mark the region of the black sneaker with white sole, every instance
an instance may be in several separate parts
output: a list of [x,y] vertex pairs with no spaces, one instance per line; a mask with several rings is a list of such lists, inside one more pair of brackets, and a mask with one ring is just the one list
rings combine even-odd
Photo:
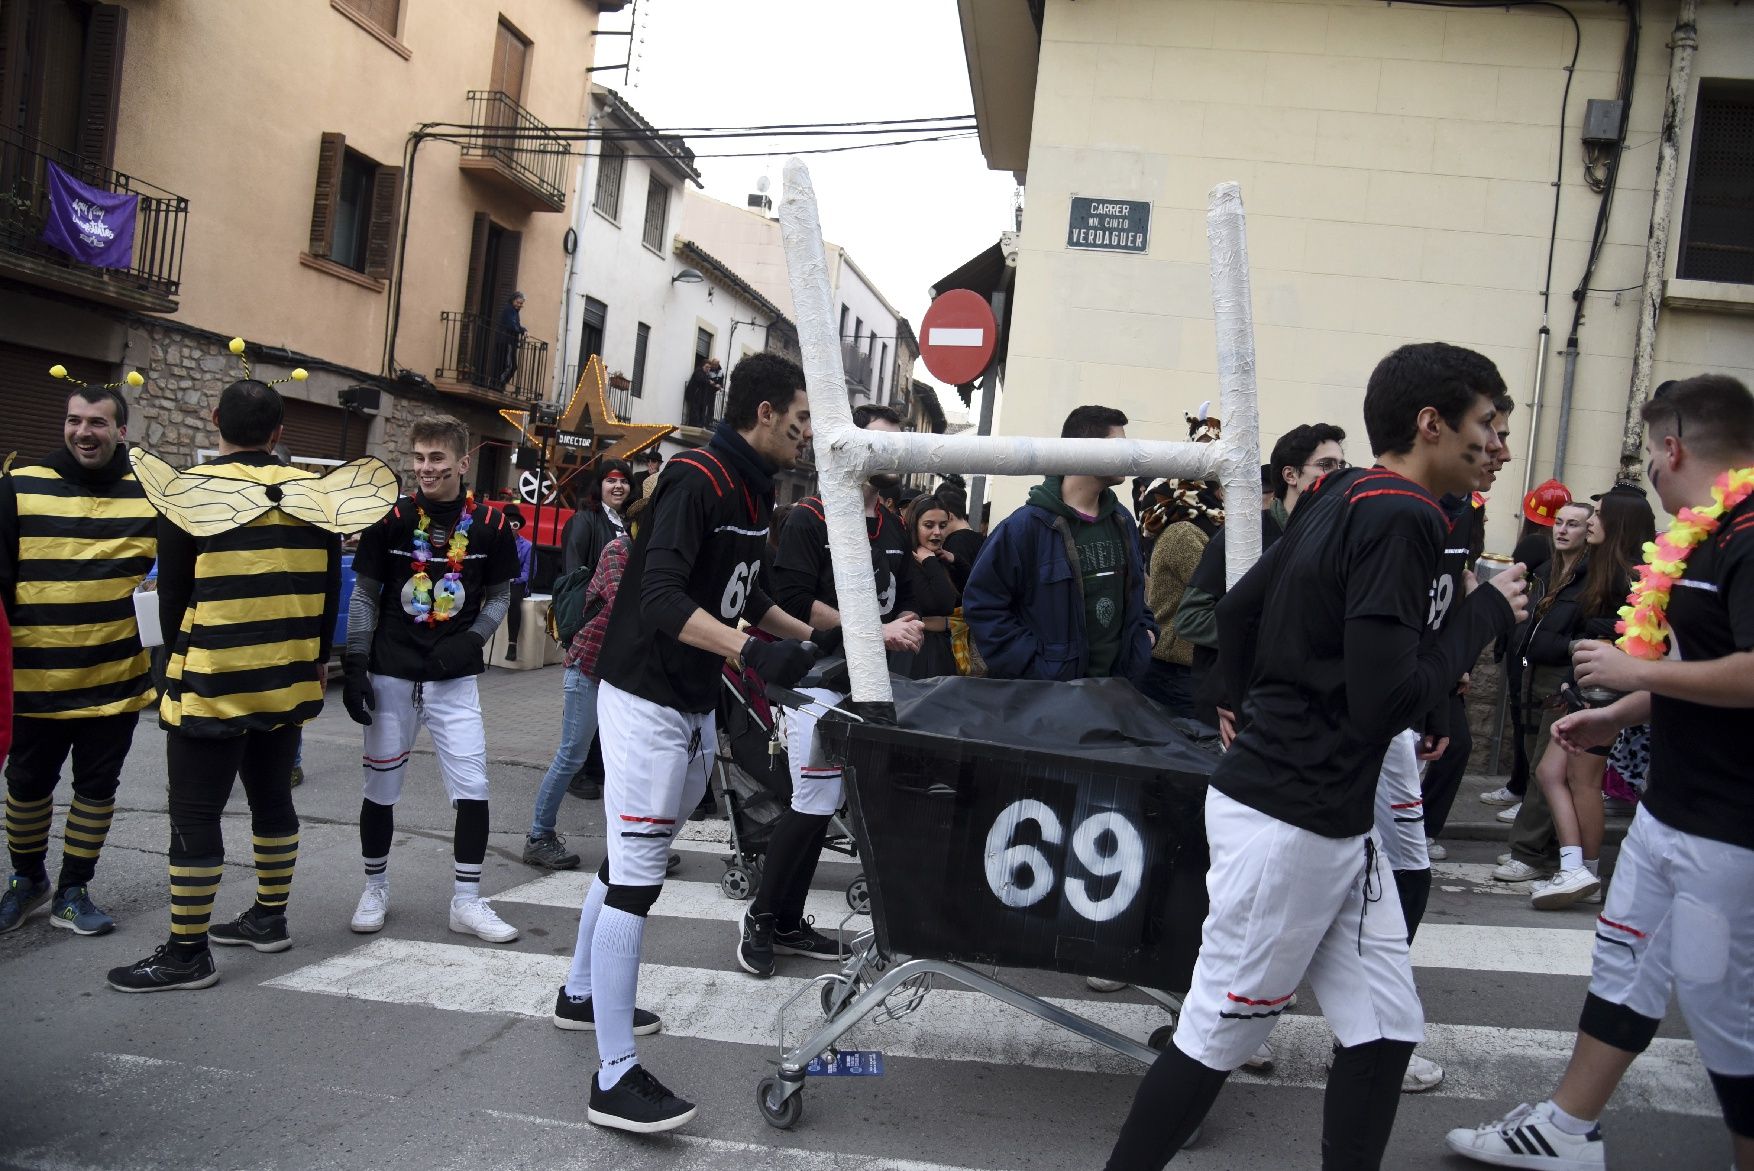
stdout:
[[[564,983],[558,990],[553,1016],[553,1022],[557,1028],[572,1031],[595,1031],[593,997],[574,998],[568,995]],[[633,1016],[633,1034],[637,1037],[659,1033],[662,1027],[660,1018],[654,1013],[636,1007]]]
[[697,1107],[672,1093],[640,1065],[636,1064],[608,1091],[600,1089],[597,1075],[593,1075],[587,1117],[591,1123],[634,1133],[657,1133],[683,1126],[695,1116]]
[[142,993],[170,990],[193,990],[209,987],[219,980],[209,949],[204,948],[190,959],[179,958],[168,943],[159,946],[151,955],[128,966],[111,969],[106,977],[109,986],[121,992]]
[[211,943],[227,946],[249,946],[260,952],[272,953],[284,951],[292,947],[285,914],[262,914],[257,907],[251,907],[230,922],[212,926],[207,934]]
[[847,952],[838,935],[828,936],[816,930],[811,920],[805,918],[791,931],[775,930],[772,937],[772,948],[775,953],[800,956],[825,961],[838,961],[847,957]]
[[774,971],[774,917],[770,915],[758,915],[747,909],[741,921],[741,936],[736,960],[744,971],[761,978],[771,977]]

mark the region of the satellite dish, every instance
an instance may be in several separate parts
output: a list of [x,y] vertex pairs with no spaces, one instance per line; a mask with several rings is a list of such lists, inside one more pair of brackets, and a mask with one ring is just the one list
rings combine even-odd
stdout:
[[769,177],[764,174],[756,182],[756,189],[758,193],[765,194],[769,191],[771,184]]

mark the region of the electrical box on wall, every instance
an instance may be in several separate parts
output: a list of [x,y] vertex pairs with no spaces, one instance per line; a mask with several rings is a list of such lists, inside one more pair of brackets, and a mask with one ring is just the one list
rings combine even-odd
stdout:
[[1612,146],[1622,141],[1624,120],[1624,102],[1619,100],[1591,99],[1587,102],[1584,118],[1582,140],[1587,145]]

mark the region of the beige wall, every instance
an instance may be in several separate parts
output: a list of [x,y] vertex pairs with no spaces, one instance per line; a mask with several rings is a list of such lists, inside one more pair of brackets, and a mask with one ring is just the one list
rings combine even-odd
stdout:
[[[1183,413],[1218,393],[1203,218],[1207,191],[1219,181],[1241,181],[1249,224],[1264,442],[1299,422],[1323,419],[1346,427],[1353,461],[1370,458],[1360,412],[1363,384],[1376,360],[1402,342],[1437,338],[1475,347],[1495,359],[1519,401],[1514,452],[1524,458],[1558,139],[1557,112],[1573,41],[1569,22],[1551,10],[1461,11],[1366,2],[1190,0],[1049,0],[1041,48],[1015,306],[1000,430],[1053,435],[1071,404],[1099,401],[1126,409],[1141,436],[1184,439]],[[1578,133],[1586,99],[1613,97],[1625,25],[1617,6],[1577,6],[1583,40],[1564,135],[1565,170],[1552,302],[1554,337],[1545,398],[1555,408],[1560,388],[1558,356],[1600,198],[1582,184]],[[1606,488],[1617,465],[1638,295],[1591,294],[1583,332],[1566,479],[1584,493]],[[1641,282],[1674,3],[1648,3],[1620,187],[1593,285],[1611,290]],[[1657,346],[1656,379],[1711,369],[1754,376],[1754,317],[1667,308]],[[1065,250],[1071,194],[1152,201],[1150,254],[1132,257]],[[1702,2],[1697,76],[1754,75],[1754,9]],[[1519,461],[1496,491],[1488,546],[1509,548],[1522,478]],[[1557,410],[1547,411],[1536,450],[1542,475],[1551,464]],[[1012,479],[996,486],[995,517],[1020,504],[1027,483]]]
[[[172,320],[304,352],[375,374],[381,369],[388,296],[298,263],[308,241],[320,135],[331,130],[382,165],[401,165],[407,134],[423,121],[468,122],[467,90],[489,88],[491,54],[501,13],[532,41],[523,105],[550,125],[581,125],[596,5],[552,0],[404,0],[400,36],[406,59],[323,0],[292,3],[130,3],[116,166],[190,199],[180,310]],[[397,360],[430,377],[439,363],[440,311],[463,309],[472,214],[486,210],[503,226],[523,232],[520,282],[529,299],[522,319],[532,336],[554,342],[559,317],[566,213],[531,213],[458,167],[458,146],[430,143],[421,147],[414,182]],[[576,169],[562,168],[569,191]]]

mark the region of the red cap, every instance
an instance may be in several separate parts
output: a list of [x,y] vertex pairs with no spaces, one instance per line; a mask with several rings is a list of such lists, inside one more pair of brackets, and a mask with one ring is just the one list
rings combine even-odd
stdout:
[[1553,526],[1558,510],[1572,502],[1572,496],[1564,484],[1554,479],[1550,479],[1531,490],[1525,497],[1523,503],[1523,514],[1527,520],[1543,526]]

